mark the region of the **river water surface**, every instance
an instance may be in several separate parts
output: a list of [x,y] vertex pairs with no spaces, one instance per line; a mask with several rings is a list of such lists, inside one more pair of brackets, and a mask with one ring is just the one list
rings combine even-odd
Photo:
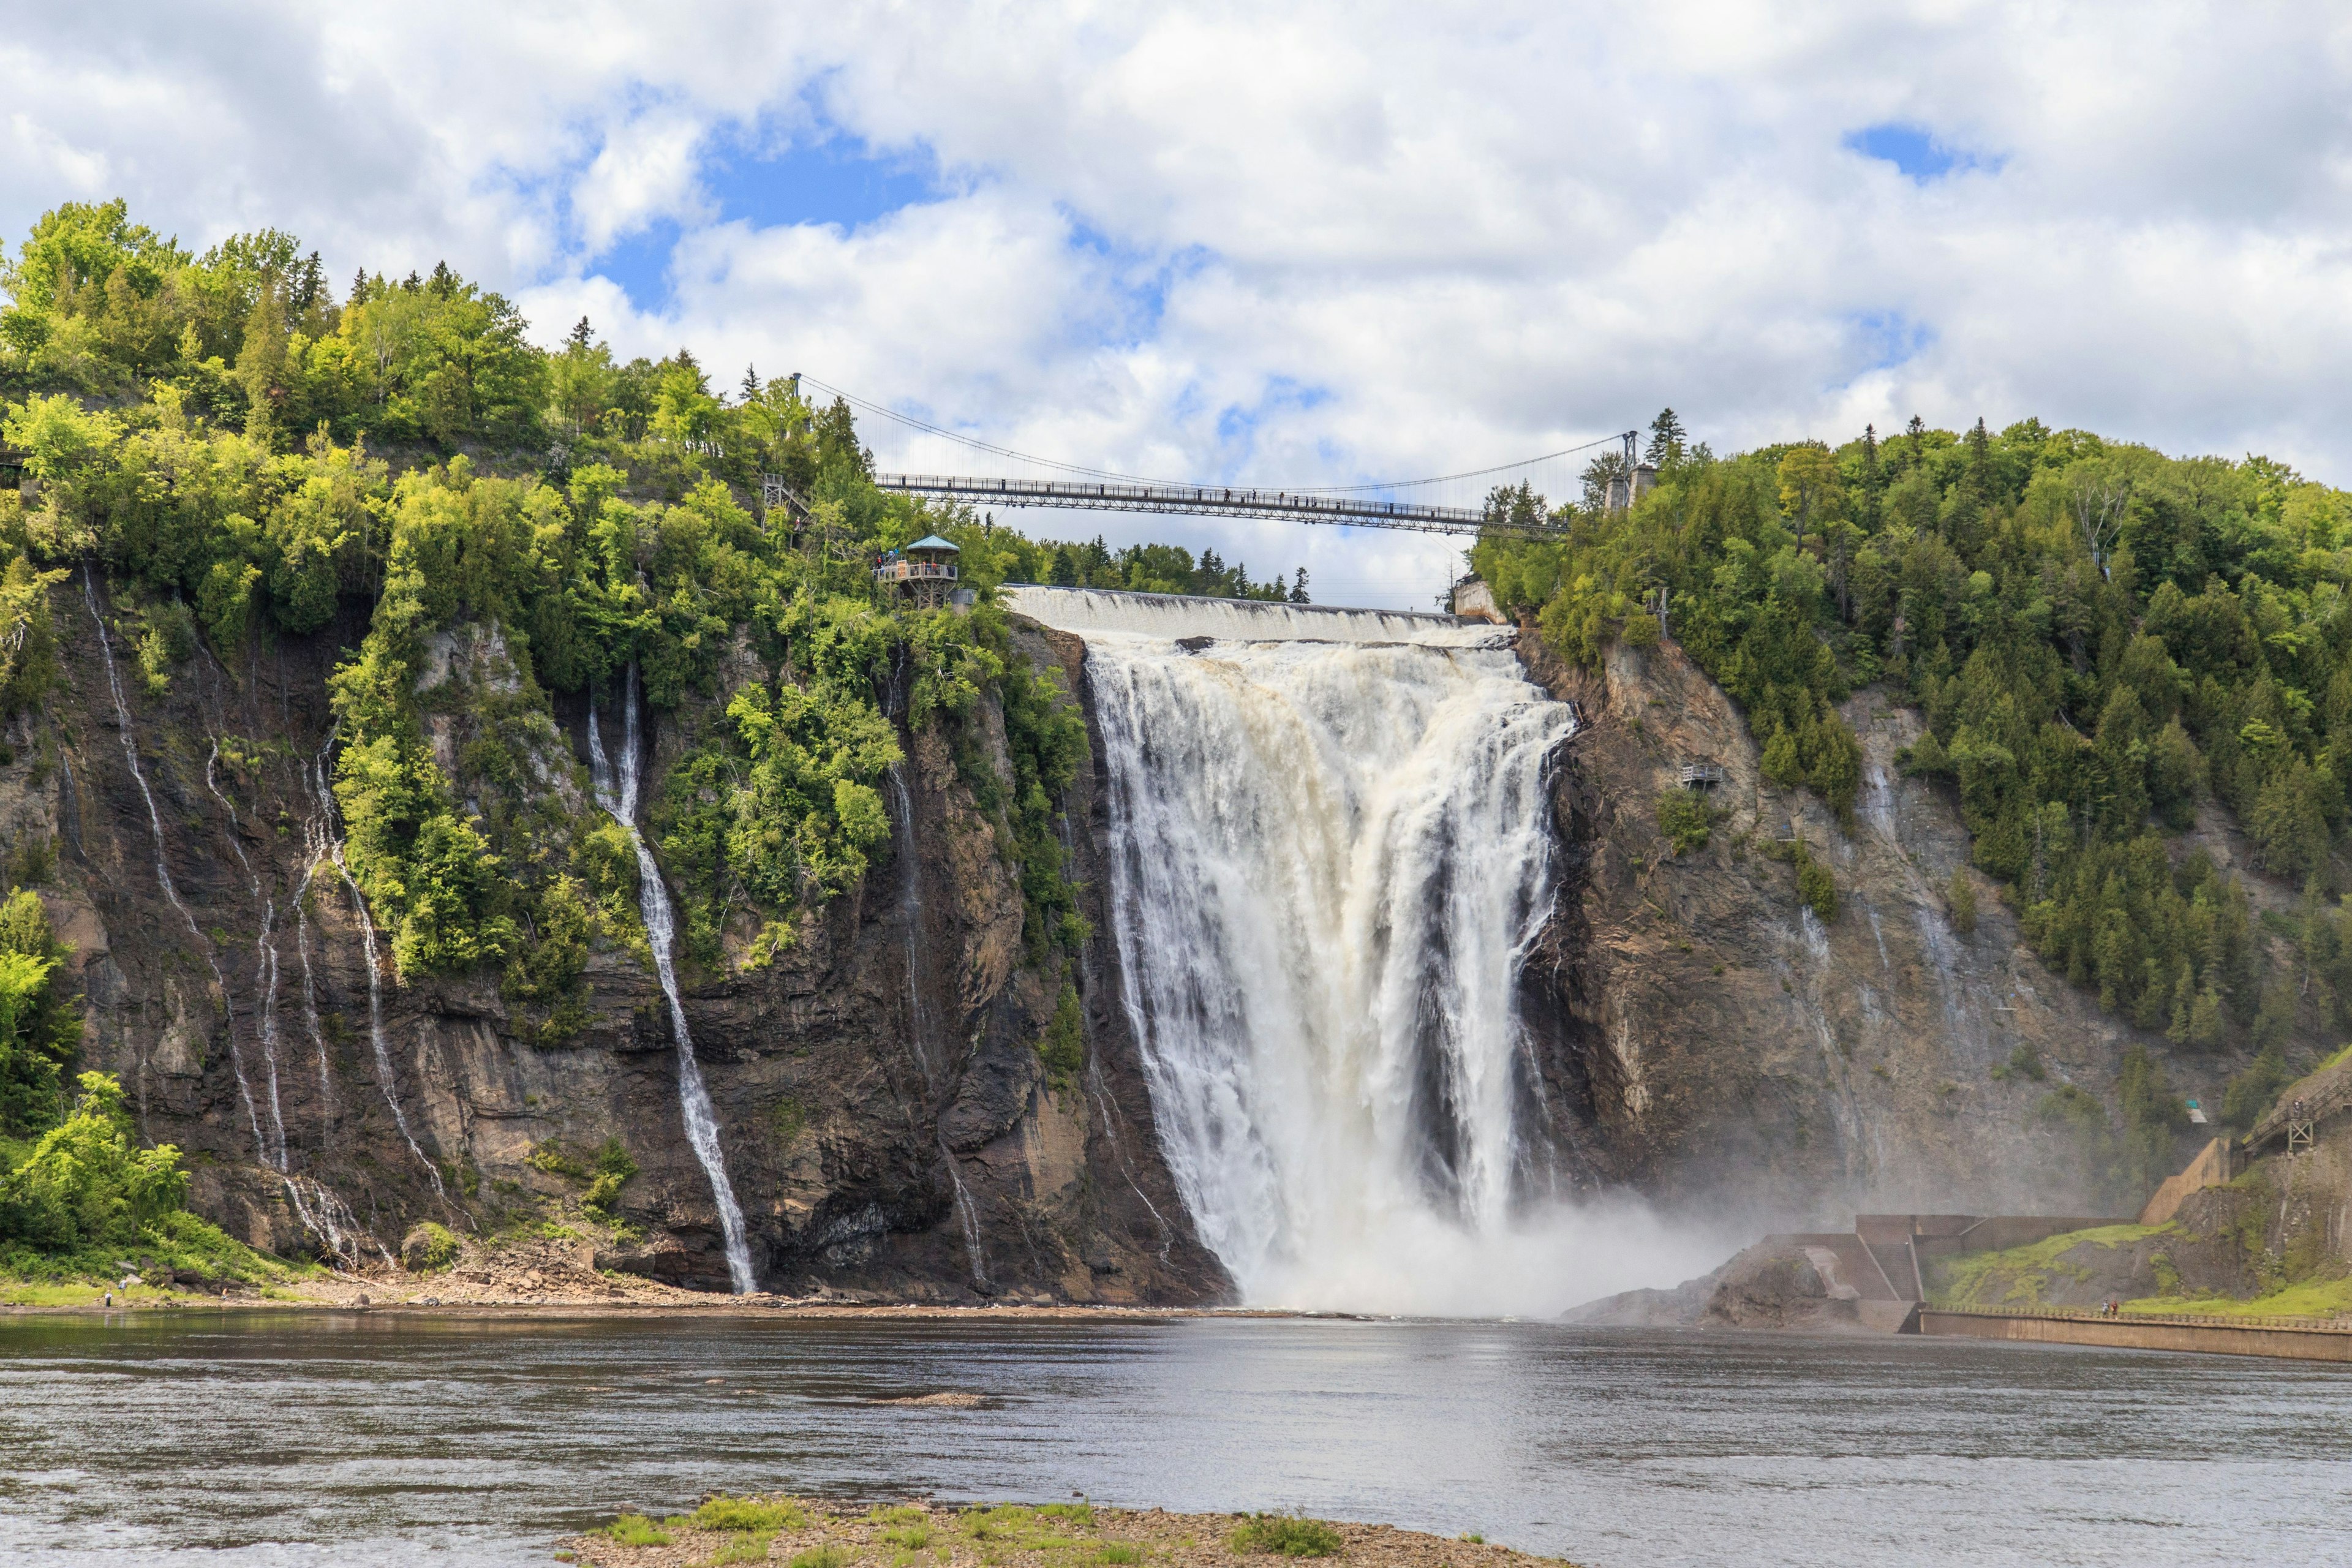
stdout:
[[[1677,1564],[2339,1563],[2352,1560],[2352,1371],[2303,1363],[1913,1339],[1835,1340],[1574,1330],[1534,1323],[1213,1320],[1102,1324],[975,1321],[497,1320],[307,1312],[0,1318],[0,1561],[14,1564],[547,1563],[551,1541],[624,1509],[670,1511],[713,1489],[1099,1502],[1188,1510],[1286,1509],[1460,1533],[1614,1568]],[[943,1391],[981,1395],[973,1409],[883,1404]]]

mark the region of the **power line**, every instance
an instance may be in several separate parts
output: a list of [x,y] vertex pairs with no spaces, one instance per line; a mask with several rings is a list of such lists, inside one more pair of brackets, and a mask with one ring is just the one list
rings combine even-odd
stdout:
[[[793,377],[866,412],[978,450],[1066,473],[1125,484],[1209,489],[1188,480],[1151,479],[1083,466],[1018,451],[929,423],[835,387],[804,373],[794,373]],[[1251,489],[1293,495],[1344,495],[1417,488],[1481,478],[1566,457],[1625,439],[1622,435],[1612,435],[1537,457],[1447,475],[1413,479],[1332,486],[1255,486]]]

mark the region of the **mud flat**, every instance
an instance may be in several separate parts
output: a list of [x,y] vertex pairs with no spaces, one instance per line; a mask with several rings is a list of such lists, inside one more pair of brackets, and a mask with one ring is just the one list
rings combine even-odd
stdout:
[[604,1530],[562,1542],[556,1558],[600,1568],[688,1568],[691,1565],[772,1562],[808,1568],[844,1568],[854,1563],[920,1562],[942,1568],[1060,1568],[1100,1564],[1164,1564],[1180,1568],[1268,1568],[1306,1557],[1355,1568],[1512,1568],[1519,1563],[1576,1568],[1565,1559],[1539,1557],[1468,1537],[1450,1538],[1394,1528],[1263,1514],[1184,1513],[1096,1508],[1082,1501],[1042,1506],[1013,1504],[954,1508],[918,1501],[847,1509],[786,1498],[721,1498],[708,1500],[695,1513],[659,1520],[625,1515]]

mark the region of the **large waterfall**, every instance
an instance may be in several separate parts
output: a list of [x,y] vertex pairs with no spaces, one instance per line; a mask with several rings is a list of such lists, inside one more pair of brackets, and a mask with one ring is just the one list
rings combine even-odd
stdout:
[[1555,885],[1548,770],[1575,716],[1528,680],[1505,632],[1443,617],[1025,587],[1006,592],[1015,609],[1084,637],[1108,782],[1112,910],[1130,1021],[1142,1048],[1160,1141],[1199,1232],[1253,1304],[1444,1312],[1553,1310],[1617,1282],[1633,1215],[1579,1212],[1557,1196],[1541,1120],[1543,1089],[1517,1011],[1517,966],[1549,916]]

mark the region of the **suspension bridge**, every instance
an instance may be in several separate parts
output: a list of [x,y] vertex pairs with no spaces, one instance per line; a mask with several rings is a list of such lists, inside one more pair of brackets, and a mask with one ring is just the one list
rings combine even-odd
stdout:
[[[1048,470],[1051,477],[998,477],[968,473],[876,472],[873,482],[886,491],[975,505],[1274,520],[1437,534],[1556,539],[1564,531],[1548,521],[1518,521],[1489,515],[1486,508],[1443,504],[1422,499],[1394,499],[1397,492],[1425,492],[1444,487],[1490,486],[1536,471],[1543,465],[1612,445],[1622,446],[1619,484],[1632,494],[1638,432],[1627,431],[1519,461],[1432,478],[1348,486],[1278,488],[1206,485],[1145,479],[1024,454],[925,422],[796,374],[792,377],[906,429],[961,452]],[[771,480],[772,501],[782,493],[781,481]]]

